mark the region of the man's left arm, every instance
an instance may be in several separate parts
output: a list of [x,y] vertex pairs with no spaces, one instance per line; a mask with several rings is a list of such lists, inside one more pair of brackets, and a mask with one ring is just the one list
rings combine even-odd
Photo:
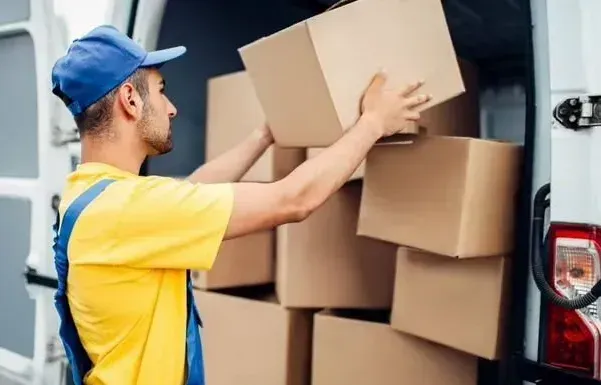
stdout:
[[221,155],[197,168],[187,179],[193,183],[226,183],[239,181],[242,177],[254,164],[273,143],[273,137],[269,128],[266,125],[257,129],[239,144]]

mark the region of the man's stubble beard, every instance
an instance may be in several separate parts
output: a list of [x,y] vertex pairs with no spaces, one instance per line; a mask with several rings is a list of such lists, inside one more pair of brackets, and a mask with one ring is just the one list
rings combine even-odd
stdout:
[[169,153],[173,147],[171,132],[171,121],[168,129],[167,134],[162,134],[153,123],[153,111],[150,105],[146,104],[144,108],[142,120],[139,123],[138,128],[140,131],[143,139],[147,145],[149,150],[149,156],[158,156]]

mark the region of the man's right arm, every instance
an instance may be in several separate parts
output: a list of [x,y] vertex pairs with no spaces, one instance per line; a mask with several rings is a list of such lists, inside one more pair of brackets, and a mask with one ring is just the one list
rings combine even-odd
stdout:
[[380,137],[391,135],[404,129],[408,122],[417,120],[420,116],[412,108],[427,101],[427,97],[410,95],[421,85],[416,84],[401,91],[383,91],[384,78],[378,75],[368,89],[362,102],[362,115],[355,126],[351,128],[333,145],[298,167],[284,179],[273,183],[201,184],[164,177],[149,177],[131,178],[112,184],[101,198],[111,203],[88,213],[82,226],[87,226],[103,244],[102,252],[92,253],[71,262],[75,264],[120,265],[142,268],[209,270],[213,265],[222,241],[287,223],[301,221],[321,205],[344,184],[366,156],[369,150]]
[[302,221],[323,203],[344,184],[358,167],[377,140],[384,136],[391,135],[403,130],[408,122],[419,119],[419,114],[412,109],[428,101],[430,97],[423,95],[411,96],[422,83],[416,83],[400,91],[384,91],[385,76],[377,75],[365,94],[362,104],[362,115],[356,124],[345,133],[338,141],[315,157],[305,162],[280,181],[268,184],[246,183],[234,184],[234,205],[225,235],[225,239],[235,238],[253,232],[272,228],[285,223]]

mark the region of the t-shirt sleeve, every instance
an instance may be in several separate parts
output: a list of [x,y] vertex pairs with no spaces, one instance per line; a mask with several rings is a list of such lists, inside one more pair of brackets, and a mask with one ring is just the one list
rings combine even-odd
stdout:
[[121,204],[121,210],[115,222],[113,249],[105,257],[108,263],[133,267],[150,268],[209,270],[213,265],[226,231],[233,206],[233,190],[231,184],[195,184],[187,181],[163,177],[143,177],[130,181],[123,181],[119,189]]

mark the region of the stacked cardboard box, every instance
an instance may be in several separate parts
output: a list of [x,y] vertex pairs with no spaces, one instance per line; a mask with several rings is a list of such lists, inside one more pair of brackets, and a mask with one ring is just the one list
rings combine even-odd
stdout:
[[[218,385],[252,383],[269,385],[284,384],[307,384],[310,380],[310,374],[313,310],[285,308],[274,294],[277,230],[269,231],[259,232],[223,242],[213,268],[209,271],[197,271],[192,273],[196,301],[204,324],[203,339],[207,383]],[[217,157],[252,135],[253,131],[265,123],[266,119],[250,79],[244,70],[210,79],[207,86],[208,97],[206,135],[206,152],[208,161]],[[305,149],[283,148],[276,145],[270,148],[241,179],[245,182],[273,182],[285,176],[306,159]]]
[[[252,134],[254,130],[265,124],[265,116],[256,96],[251,82],[246,73],[242,71],[213,78],[208,82],[207,89],[208,94],[206,136],[206,146],[207,162],[227,151]],[[193,272],[195,286],[202,289],[219,289],[272,283],[274,279],[274,252],[275,230],[252,234],[224,242],[212,270],[208,272]],[[255,182],[271,182],[282,178],[304,161],[306,154],[300,149],[284,149],[278,146],[274,146],[267,151],[242,178],[242,181]]]
[[226,151],[266,120],[274,132],[276,144],[243,180],[267,182],[284,177],[307,157],[318,156],[358,118],[360,96],[376,70],[386,67],[392,87],[421,77],[427,81],[424,91],[434,96],[402,141],[378,143],[348,182],[305,221],[225,242],[212,272],[195,273],[198,305],[203,319],[207,383],[221,385],[248,382],[264,384],[394,384],[399,383],[468,385],[477,383],[477,357],[496,360],[502,352],[504,316],[513,239],[514,205],[521,151],[518,145],[479,139],[479,97],[477,71],[470,63],[456,57],[439,0],[358,0],[300,23],[239,49],[246,70],[210,80],[207,132],[208,160]]

